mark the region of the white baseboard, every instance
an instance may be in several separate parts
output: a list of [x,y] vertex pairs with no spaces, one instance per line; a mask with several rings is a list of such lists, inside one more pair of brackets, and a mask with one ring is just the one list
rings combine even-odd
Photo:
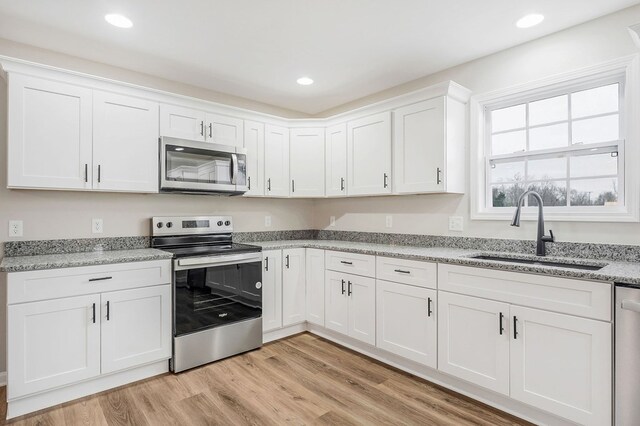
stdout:
[[296,324],[282,328],[270,331],[263,333],[263,343],[266,343],[284,338],[296,334],[307,331],[307,322]]
[[6,371],[4,372],[0,372],[0,386],[6,386],[7,382],[7,373]]

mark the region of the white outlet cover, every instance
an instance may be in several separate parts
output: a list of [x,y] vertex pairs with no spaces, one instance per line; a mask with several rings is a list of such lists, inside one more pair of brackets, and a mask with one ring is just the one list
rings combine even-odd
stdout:
[[271,216],[265,216],[265,227],[271,227],[272,223]]
[[96,234],[100,234],[103,233],[104,229],[103,224],[103,219],[95,218],[93,219],[92,220],[92,233]]
[[463,231],[463,228],[464,220],[462,216],[450,216],[449,219],[449,230],[459,232]]
[[386,218],[385,223],[387,228],[392,228],[393,224],[393,219],[391,215],[387,215]]
[[21,220],[10,220],[9,223],[9,230],[8,234],[10,238],[18,238],[23,236],[23,221]]
[[335,216],[330,216],[330,226],[335,227],[336,225],[336,220]]

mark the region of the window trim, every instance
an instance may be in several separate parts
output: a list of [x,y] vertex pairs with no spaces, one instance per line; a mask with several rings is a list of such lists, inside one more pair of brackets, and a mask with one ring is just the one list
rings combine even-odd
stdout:
[[[605,83],[613,83],[617,80],[622,83],[621,104],[621,128],[620,141],[611,141],[590,146],[610,146],[618,144],[619,154],[622,158],[619,174],[625,178],[620,184],[620,199],[624,200],[624,205],[607,207],[603,206],[586,206],[556,207],[545,209],[545,217],[550,220],[562,221],[611,222],[640,222],[640,175],[635,167],[624,167],[634,159],[640,159],[640,146],[638,126],[631,117],[640,116],[638,105],[640,85],[640,54],[635,54],[597,65],[512,87],[474,96],[470,99],[470,186],[471,220],[510,220],[513,213],[512,209],[490,207],[488,191],[489,186],[487,169],[489,162],[487,151],[489,142],[485,111],[489,108],[495,109],[524,102],[530,102],[573,91],[578,91],[582,88],[597,86],[599,82]],[[522,220],[535,220],[537,215],[537,207],[523,208]],[[529,152],[522,154],[531,156],[536,154]],[[561,147],[560,152],[568,151]]]

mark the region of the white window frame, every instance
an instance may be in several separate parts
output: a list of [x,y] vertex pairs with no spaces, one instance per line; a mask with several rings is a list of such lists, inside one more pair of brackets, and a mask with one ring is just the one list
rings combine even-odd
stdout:
[[[621,140],[615,143],[593,144],[588,147],[619,145],[619,173],[623,178],[619,182],[619,206],[558,206],[545,209],[545,218],[556,221],[617,222],[640,222],[640,166],[640,146],[638,126],[636,117],[640,118],[640,110],[638,106],[640,85],[640,55],[632,55],[602,64],[567,73],[525,84],[472,97],[470,101],[470,169],[471,175],[470,186],[471,220],[511,220],[513,212],[512,208],[492,207],[488,172],[490,135],[487,123],[486,111],[503,105],[508,106],[545,98],[602,84],[621,82],[623,91],[620,100]],[[537,216],[537,206],[523,208],[522,220],[535,220]],[[575,148],[557,149],[564,152]],[[535,153],[523,153],[532,157]]]

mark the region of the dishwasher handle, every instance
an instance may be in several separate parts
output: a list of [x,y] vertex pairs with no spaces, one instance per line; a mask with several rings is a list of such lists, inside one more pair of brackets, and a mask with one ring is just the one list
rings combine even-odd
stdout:
[[621,308],[627,310],[633,311],[639,313],[640,313],[640,301],[636,301],[627,299],[621,301]]

